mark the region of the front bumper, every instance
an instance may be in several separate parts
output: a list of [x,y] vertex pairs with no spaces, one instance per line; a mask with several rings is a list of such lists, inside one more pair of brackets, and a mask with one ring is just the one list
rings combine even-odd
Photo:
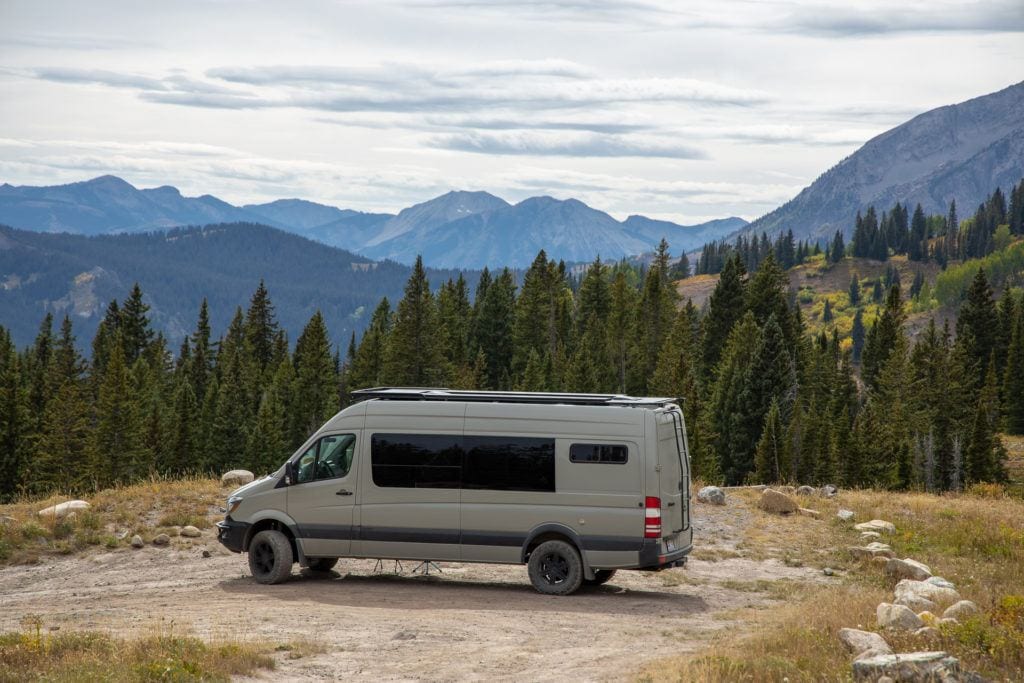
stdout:
[[692,551],[692,544],[668,553],[661,552],[661,539],[644,539],[639,555],[638,568],[642,570],[654,571],[683,566],[686,561],[686,556]]
[[228,518],[217,524],[218,532],[218,541],[229,550],[236,553],[243,552],[246,538],[251,524],[243,522],[238,522]]

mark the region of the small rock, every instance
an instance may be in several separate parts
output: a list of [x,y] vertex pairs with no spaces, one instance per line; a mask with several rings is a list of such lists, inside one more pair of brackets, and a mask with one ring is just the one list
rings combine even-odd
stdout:
[[855,518],[855,514],[853,511],[844,509],[839,509],[836,515],[841,521],[847,522],[851,521]]
[[222,485],[227,486],[241,486],[249,483],[254,480],[254,474],[248,470],[232,470],[222,475],[221,480]]
[[212,556],[210,551],[206,549],[204,549],[201,554],[202,558],[207,559],[211,557]]
[[941,632],[936,628],[929,626],[925,626],[914,632],[914,636],[922,639],[931,640],[937,640],[941,639]]
[[854,529],[860,531],[873,531],[882,533],[893,534],[896,530],[895,525],[887,521],[875,519],[868,522],[861,523],[854,526]]
[[826,576],[833,576],[835,572],[834,571],[831,567],[825,567],[823,570],[823,574]]
[[392,640],[409,640],[416,639],[416,634],[412,632],[408,631],[400,631],[393,636]]
[[194,538],[199,537],[203,534],[197,527],[190,525],[183,527],[180,531],[180,535],[184,537]]
[[726,505],[726,494],[722,489],[716,486],[704,486],[698,492],[697,497],[698,501],[715,505]]
[[877,532],[870,531],[866,532],[861,532],[860,537],[861,540],[869,542],[873,540],[877,540],[881,538],[881,534]]
[[909,558],[901,559],[892,558],[887,561],[886,572],[889,576],[899,579],[911,579],[921,581],[931,577],[931,571],[928,566]]
[[48,507],[39,511],[38,516],[51,516],[60,519],[68,516],[74,512],[87,510],[91,507],[88,502],[81,500],[73,500]]
[[789,495],[773,489],[765,489],[762,493],[759,503],[759,507],[763,510],[768,512],[780,514],[786,514],[796,512],[800,506]]
[[838,633],[839,639],[847,649],[854,655],[858,655],[868,650],[873,650],[881,654],[887,654],[892,652],[891,648],[883,637],[878,633],[849,628],[841,628]]
[[132,536],[130,543],[133,548],[143,548],[145,544],[141,536],[137,534]]
[[806,485],[802,485],[796,489],[796,494],[803,496],[809,496],[814,495],[816,491],[813,487]]
[[162,533],[153,538],[152,543],[157,546],[164,546],[168,545],[170,541],[170,537],[164,533]]
[[960,665],[958,660],[944,652],[915,652],[913,653],[880,655],[854,661],[852,665],[854,681],[869,681],[876,682],[887,676],[892,680],[908,683],[921,683],[935,681],[960,681]]
[[889,545],[877,542],[873,542],[863,546],[852,546],[848,548],[850,552],[856,559],[867,559],[883,557],[884,558],[890,558],[894,557],[894,553]]
[[931,580],[923,581],[917,581],[905,579],[898,582],[894,590],[896,599],[911,595],[929,600],[939,606],[949,606],[961,600],[959,593],[954,589],[932,583]]
[[925,625],[923,621],[913,612],[905,606],[887,603],[880,603],[876,609],[876,613],[877,623],[879,627],[893,630],[914,631]]
[[978,607],[974,602],[967,600],[961,600],[948,607],[943,613],[943,618],[949,618],[956,619],[958,622],[981,613]]
[[819,490],[819,494],[823,497],[827,498],[831,498],[835,497],[838,493],[838,489],[836,486],[829,484],[822,486]]
[[906,594],[893,601],[897,604],[903,605],[909,608],[916,613],[925,612],[935,612],[939,607],[932,601],[914,594]]
[[798,508],[798,513],[804,516],[810,517],[816,519],[820,519],[821,515],[820,511],[815,510],[806,508]]

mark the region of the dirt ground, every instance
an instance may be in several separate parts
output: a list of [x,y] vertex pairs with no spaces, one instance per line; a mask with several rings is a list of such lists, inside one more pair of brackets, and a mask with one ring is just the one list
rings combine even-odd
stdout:
[[[176,540],[177,546],[43,560],[38,564],[0,569],[0,631],[16,629],[27,614],[41,615],[45,628],[103,629],[126,636],[154,630],[192,633],[205,638],[262,639],[272,643],[305,640],[321,644],[325,652],[293,660],[280,652],[277,671],[266,675],[276,680],[330,680],[353,676],[386,680],[615,680],[630,678],[649,660],[700,650],[717,631],[744,628],[743,608],[769,608],[782,593],[764,589],[765,582],[826,582],[819,570],[733,556],[756,512],[732,495],[726,508],[697,504],[694,511],[695,543],[699,556],[725,558],[718,561],[691,559],[686,567],[658,573],[620,572],[608,584],[562,598],[538,595],[529,584],[524,567],[442,563],[442,574],[412,575],[412,562],[398,575],[391,560],[378,572],[373,561],[342,560],[331,574],[297,573],[284,585],[262,586],[251,580],[245,558],[222,549],[208,530],[196,541]],[[204,547],[213,557],[201,558]]]

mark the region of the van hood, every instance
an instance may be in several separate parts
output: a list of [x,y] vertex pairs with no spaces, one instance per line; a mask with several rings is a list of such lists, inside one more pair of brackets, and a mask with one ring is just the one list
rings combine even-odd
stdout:
[[272,488],[276,485],[278,478],[277,473],[275,473],[253,481],[236,489],[229,494],[229,497],[238,496],[244,496],[247,494],[259,492]]

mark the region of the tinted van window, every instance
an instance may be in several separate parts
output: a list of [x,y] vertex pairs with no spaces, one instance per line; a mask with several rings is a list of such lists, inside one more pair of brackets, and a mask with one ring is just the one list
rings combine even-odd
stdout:
[[463,488],[520,491],[555,491],[555,439],[513,437],[466,436],[463,441],[465,452],[463,475]]
[[377,487],[423,488],[459,488],[461,481],[462,460],[461,436],[450,435],[373,434],[371,442],[372,479]]
[[628,448],[623,445],[599,444],[571,444],[570,449],[570,461],[578,463],[615,463],[619,464],[626,463],[628,458]]

